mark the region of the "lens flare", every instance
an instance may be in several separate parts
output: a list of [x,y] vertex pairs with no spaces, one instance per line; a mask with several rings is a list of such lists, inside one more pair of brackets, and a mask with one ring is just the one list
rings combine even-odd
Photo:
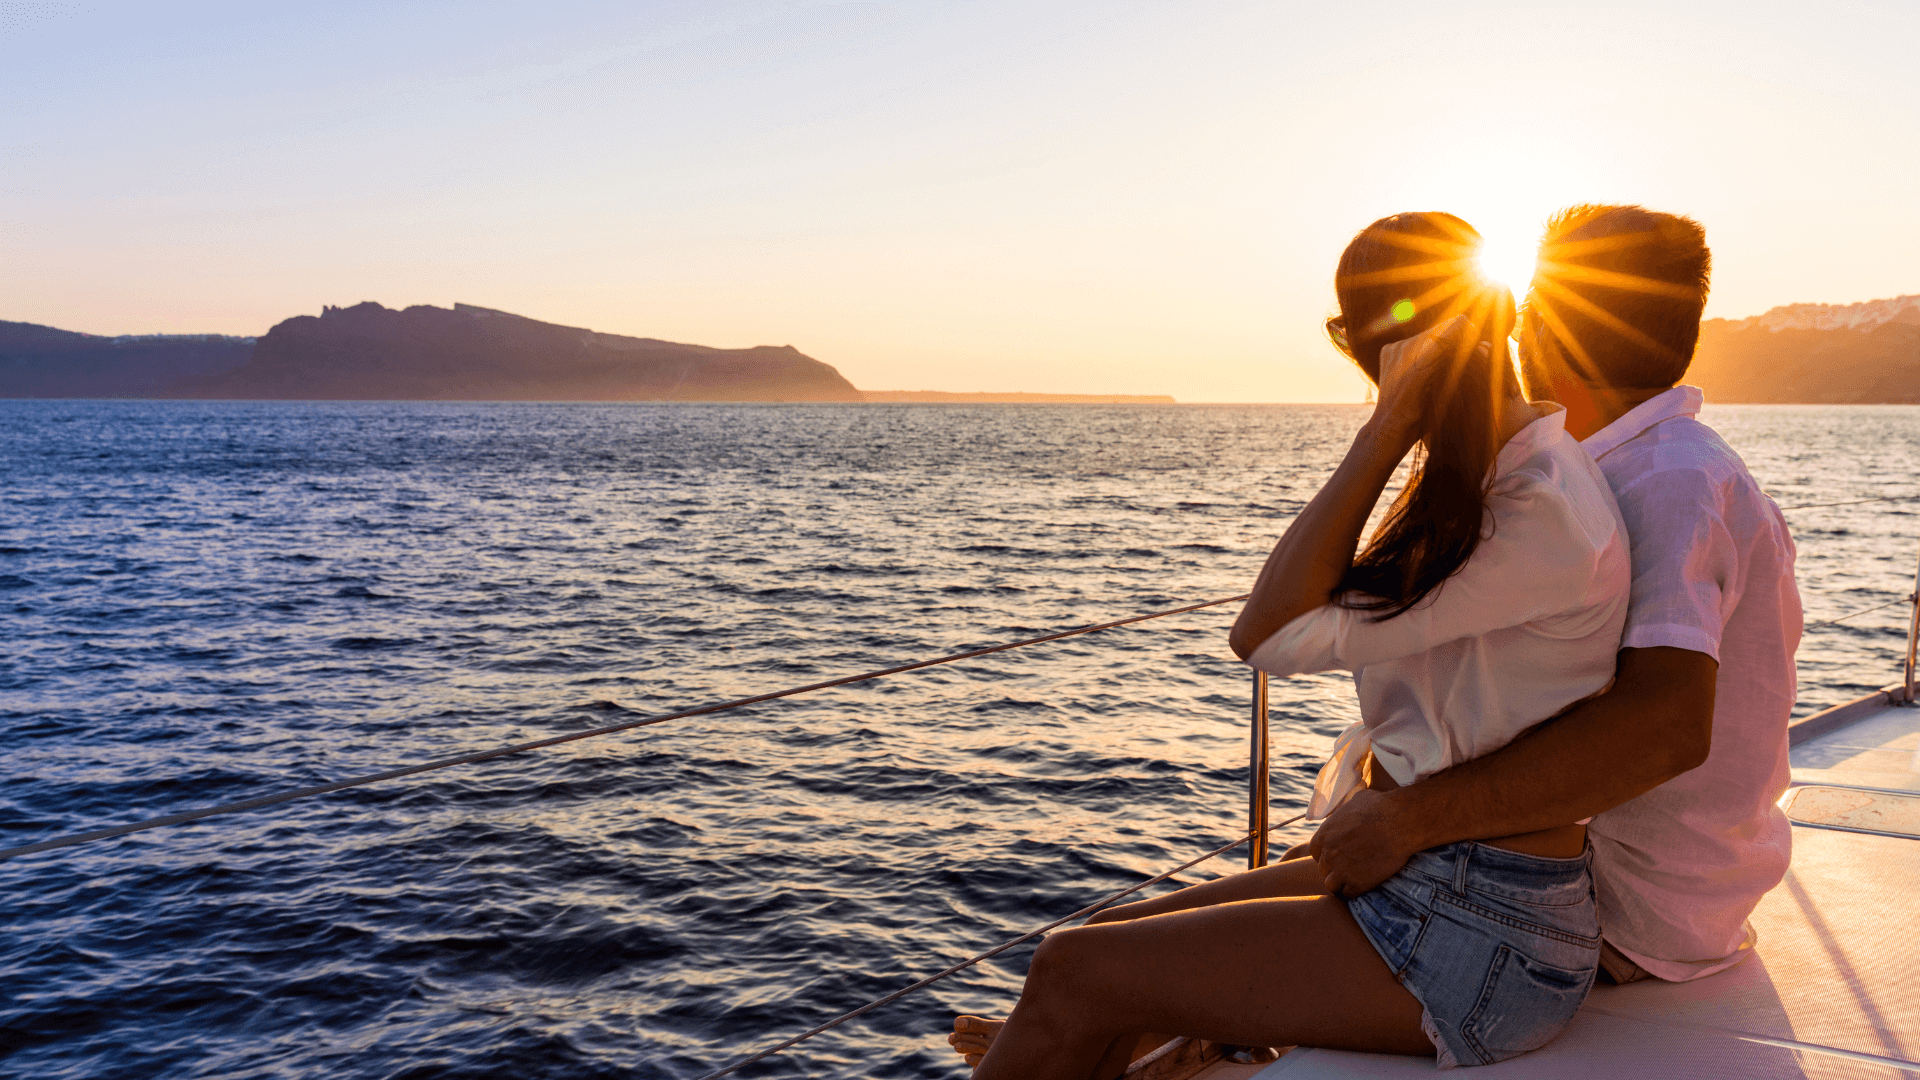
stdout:
[[1391,309],[1391,315],[1395,322],[1404,323],[1412,319],[1416,312],[1416,307],[1412,299],[1402,299],[1394,304]]
[[1483,243],[1477,260],[1481,274],[1490,280],[1505,285],[1517,295],[1526,291],[1535,271],[1536,253],[1534,244],[1530,240],[1489,237]]

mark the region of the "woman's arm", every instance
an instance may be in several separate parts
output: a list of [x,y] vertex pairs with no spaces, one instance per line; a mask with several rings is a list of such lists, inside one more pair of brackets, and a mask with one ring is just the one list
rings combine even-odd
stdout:
[[1449,348],[1468,325],[1462,316],[1412,338],[1388,345],[1382,351],[1379,402],[1333,475],[1281,537],[1266,562],[1228,639],[1237,656],[1246,659],[1262,642],[1296,618],[1324,606],[1351,565],[1361,533],[1385,485],[1415,442],[1424,388],[1433,358]]

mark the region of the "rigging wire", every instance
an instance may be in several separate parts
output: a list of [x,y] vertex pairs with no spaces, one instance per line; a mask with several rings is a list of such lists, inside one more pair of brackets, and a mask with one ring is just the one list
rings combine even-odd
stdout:
[[1835,624],[1866,614],[1899,604],[1913,604],[1917,598],[1913,595],[1907,596],[1831,619],[1809,624],[1803,628],[1808,630],[1823,626]]
[[[1810,504],[1801,504],[1778,507],[1782,512],[1807,509],[1857,505],[1871,503],[1910,501],[1920,499],[1920,495],[1898,495]],[[1803,631],[1844,622],[1853,618],[1899,604],[1920,602],[1914,594],[1903,598],[1890,601],[1831,619],[1805,625]]]
[[1811,504],[1802,504],[1779,507],[1783,512],[1796,510],[1840,506],[1857,505],[1866,503],[1910,501],[1920,497],[1915,495],[1900,495]]
[[679,719],[722,712],[772,700],[949,663],[1244,600],[1249,594],[1241,594],[939,657],[671,713],[475,752],[241,801],[42,841],[0,850],[0,862],[22,856],[253,809],[350,788],[648,726]]
[[1038,928],[952,966],[934,975],[847,1012],[806,1032],[701,1076],[696,1080],[716,1080],[750,1064],[763,1059],[921,989],[1069,922],[1092,914],[1135,892],[1165,880],[1208,859],[1216,857],[1248,841],[1261,831],[1268,832],[1294,824],[1305,818],[1304,812],[1286,821],[1270,825],[1264,830],[1251,830],[1229,843],[1166,872],[1110,895],[1094,904]]

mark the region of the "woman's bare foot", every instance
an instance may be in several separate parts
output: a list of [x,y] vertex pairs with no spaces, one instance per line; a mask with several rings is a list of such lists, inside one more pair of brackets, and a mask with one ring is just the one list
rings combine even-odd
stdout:
[[953,1031],[948,1040],[957,1053],[961,1054],[969,1066],[977,1066],[991,1045],[995,1037],[1005,1025],[1005,1020],[990,1019],[969,1015],[962,1015],[955,1018]]

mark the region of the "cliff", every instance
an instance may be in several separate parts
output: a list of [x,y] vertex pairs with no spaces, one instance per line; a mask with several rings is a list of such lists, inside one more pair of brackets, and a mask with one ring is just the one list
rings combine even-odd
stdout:
[[1920,295],[1848,305],[1791,304],[1744,320],[1707,320],[1702,323],[1699,345],[1685,381],[1702,387],[1710,402],[1859,404],[1872,403],[1920,403]]
[[786,346],[725,349],[598,333],[463,304],[447,309],[419,305],[397,311],[369,302],[282,321],[258,341],[247,364],[224,374],[185,382],[165,396],[205,398],[414,400],[585,400],[860,401],[860,393],[832,367]]
[[133,398],[157,396],[190,379],[218,377],[245,364],[253,352],[254,338],[211,335],[158,335],[110,337],[67,331],[29,323],[0,321],[0,398]]

